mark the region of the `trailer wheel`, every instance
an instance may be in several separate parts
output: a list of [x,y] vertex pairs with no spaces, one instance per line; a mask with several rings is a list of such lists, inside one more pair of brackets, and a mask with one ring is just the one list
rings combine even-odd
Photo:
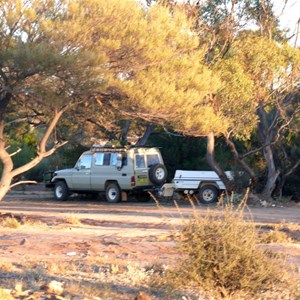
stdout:
[[212,203],[217,202],[219,194],[219,191],[215,186],[211,185],[203,185],[199,190],[198,194],[198,198],[201,203],[208,204]]

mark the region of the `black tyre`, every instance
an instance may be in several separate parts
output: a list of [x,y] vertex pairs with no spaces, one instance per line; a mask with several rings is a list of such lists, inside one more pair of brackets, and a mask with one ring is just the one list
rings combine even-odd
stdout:
[[199,189],[198,196],[198,198],[201,203],[208,204],[212,203],[217,202],[219,194],[219,191],[215,186],[211,185],[205,185]]
[[159,185],[164,184],[167,178],[167,170],[165,166],[161,164],[156,164],[152,166],[151,166],[149,170],[149,178],[152,183],[156,185]]
[[117,183],[111,183],[107,185],[105,192],[107,202],[112,203],[116,203],[120,201],[121,199],[121,191]]
[[54,190],[55,197],[57,200],[61,200],[63,201],[68,199],[69,195],[69,190],[65,182],[63,181],[59,181],[55,183]]

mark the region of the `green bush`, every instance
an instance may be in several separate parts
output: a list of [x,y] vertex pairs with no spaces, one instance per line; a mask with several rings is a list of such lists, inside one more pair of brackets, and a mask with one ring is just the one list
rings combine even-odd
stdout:
[[178,237],[178,246],[183,258],[173,275],[175,282],[191,282],[212,293],[217,297],[229,297],[243,294],[243,299],[249,296],[252,300],[254,296],[273,289],[275,286],[277,291],[283,290],[289,287],[288,277],[283,265],[279,258],[264,250],[258,247],[259,242],[257,229],[251,221],[244,221],[242,208],[235,210],[229,205],[218,216],[209,213],[204,217],[198,217],[195,212],[193,219],[186,222]]

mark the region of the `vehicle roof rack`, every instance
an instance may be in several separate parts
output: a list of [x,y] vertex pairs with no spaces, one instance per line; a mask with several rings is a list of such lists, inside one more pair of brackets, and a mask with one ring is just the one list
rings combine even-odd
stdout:
[[95,152],[123,152],[129,149],[130,148],[125,147],[121,147],[107,146],[103,146],[95,144],[91,147],[90,151]]
[[124,152],[130,149],[139,148],[156,148],[158,147],[150,146],[142,146],[128,145],[123,147],[107,146],[102,146],[98,144],[93,144],[90,150],[90,151],[95,152]]

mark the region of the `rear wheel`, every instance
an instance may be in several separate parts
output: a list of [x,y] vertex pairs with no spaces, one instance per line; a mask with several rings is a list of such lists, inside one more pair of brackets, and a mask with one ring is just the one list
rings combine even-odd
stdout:
[[69,190],[65,182],[63,181],[59,181],[55,183],[54,190],[55,198],[58,200],[67,200],[69,196]]
[[198,198],[201,203],[208,204],[212,203],[217,202],[219,194],[219,192],[217,188],[215,186],[211,185],[205,185],[199,189]]
[[117,183],[111,183],[109,184],[108,184],[105,191],[106,197],[107,202],[112,203],[116,203],[120,201],[121,199],[121,191]]

